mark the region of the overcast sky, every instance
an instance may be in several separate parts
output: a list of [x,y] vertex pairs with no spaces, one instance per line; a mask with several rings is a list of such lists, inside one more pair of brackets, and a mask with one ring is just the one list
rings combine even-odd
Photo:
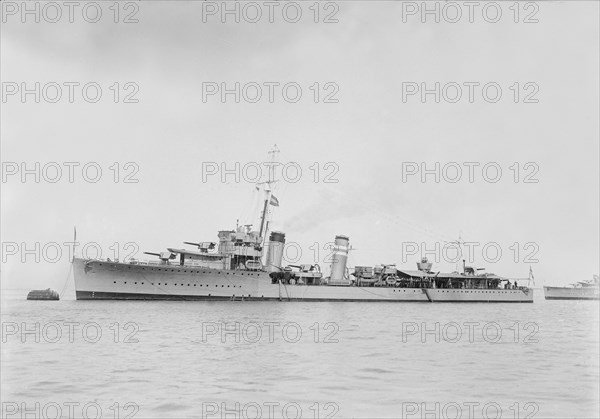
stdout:
[[[274,192],[280,203],[271,226],[302,246],[307,264],[315,259],[309,247],[316,241],[321,248],[337,234],[347,234],[352,242],[351,266],[395,263],[414,270],[418,255],[402,263],[402,243],[427,243],[430,248],[461,236],[464,241],[500,244],[503,254],[497,263],[487,263],[479,246],[474,263],[502,276],[526,277],[532,265],[537,284],[563,284],[589,279],[599,270],[599,45],[598,2],[537,2],[539,9],[519,9],[518,21],[508,2],[498,23],[487,23],[478,7],[470,24],[466,15],[456,24],[410,14],[409,5],[390,1],[354,1],[321,8],[317,24],[311,2],[302,4],[302,18],[296,23],[287,22],[276,8],[272,24],[265,15],[258,23],[221,21],[220,15],[202,15],[202,2],[150,2],[119,11],[120,22],[131,12],[138,23],[116,23],[109,3],[102,3],[103,15],[98,23],[87,23],[77,9],[71,24],[65,16],[57,23],[35,22],[4,12],[1,33],[1,74],[4,95],[1,112],[2,163],[29,164],[80,162],[71,184],[65,171],[57,183],[11,175],[1,183],[2,242],[34,245],[70,241],[76,224],[79,242],[98,242],[108,254],[111,243],[137,242],[140,252],[183,246],[182,241],[217,240],[216,231],[255,222],[260,202],[252,182],[221,182],[218,175],[202,180],[202,162],[225,162],[229,166],[269,160],[268,152],[276,142],[281,163],[295,162],[304,170],[299,182],[279,181]],[[7,255],[4,248],[2,268],[2,289],[62,288],[69,268],[66,252],[58,263],[20,261],[20,255]],[[203,84],[224,82],[232,89],[235,83],[263,85],[263,97],[256,103],[215,95],[203,98]],[[453,162],[464,166],[462,178],[455,183],[401,176],[411,162],[431,168]],[[403,97],[403,85],[422,82],[432,89],[435,83],[463,85],[463,98],[451,104],[452,89],[437,104],[432,95]],[[53,96],[49,82],[63,85],[63,97],[56,103],[5,93],[20,83],[48,85],[47,96]],[[87,103],[77,86],[70,104],[64,82],[99,83],[103,97],[96,103]],[[80,168],[93,161],[104,170],[98,183],[85,182]],[[298,103],[287,103],[279,86],[292,82],[303,88]],[[496,82],[503,94],[495,104],[485,101],[480,86]],[[486,182],[480,168],[489,162],[503,171],[499,182]],[[280,83],[270,104],[264,82]],[[470,104],[464,82],[480,83]],[[470,184],[465,162],[479,163]],[[131,96],[139,103],[123,103],[125,95],[135,90],[131,82],[140,88]],[[137,167],[136,183],[125,183],[123,178]],[[454,271],[455,264],[440,260],[439,270]],[[526,263],[523,258],[535,250],[538,263]],[[319,83],[319,104],[314,101],[315,82]],[[322,103],[332,91],[337,103]],[[114,179],[114,162],[120,167],[118,183]],[[322,22],[331,12],[338,23]],[[313,182],[315,164],[320,168],[318,182]],[[114,102],[115,81],[119,83],[118,103]],[[326,173],[340,182],[324,183]],[[514,242],[521,249],[515,264]],[[539,23],[522,23],[528,15]],[[516,161],[520,180],[514,183]]]

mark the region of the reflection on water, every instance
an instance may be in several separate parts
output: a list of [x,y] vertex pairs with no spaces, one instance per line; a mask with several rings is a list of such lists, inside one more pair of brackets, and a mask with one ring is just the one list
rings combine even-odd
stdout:
[[539,290],[534,304],[318,303],[241,302],[101,302],[77,301],[44,302],[5,299],[2,306],[2,387],[3,415],[22,404],[33,409],[37,401],[51,418],[59,408],[63,416],[95,416],[99,408],[103,417],[208,417],[232,417],[237,409],[240,417],[369,417],[433,417],[486,417],[553,417],[597,417],[599,412],[599,345],[598,302],[574,301],[544,301]]

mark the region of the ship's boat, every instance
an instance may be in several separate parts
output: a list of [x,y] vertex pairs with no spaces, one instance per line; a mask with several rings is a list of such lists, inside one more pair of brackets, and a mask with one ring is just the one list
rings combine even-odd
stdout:
[[59,300],[59,294],[55,291],[49,288],[45,290],[33,290],[29,292],[27,296],[27,300],[52,300],[56,301]]

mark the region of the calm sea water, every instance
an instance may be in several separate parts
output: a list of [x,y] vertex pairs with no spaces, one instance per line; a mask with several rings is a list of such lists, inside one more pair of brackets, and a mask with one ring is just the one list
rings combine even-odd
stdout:
[[3,417],[23,417],[22,408],[37,411],[38,417],[178,417],[340,417],[503,417],[599,417],[599,302],[543,300],[542,291],[538,289],[535,304],[324,303],[268,302],[93,302],[67,300],[56,302],[5,300],[2,305],[2,387]]

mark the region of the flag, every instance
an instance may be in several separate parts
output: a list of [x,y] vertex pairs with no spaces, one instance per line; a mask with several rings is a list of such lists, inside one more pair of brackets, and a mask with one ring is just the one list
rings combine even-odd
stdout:
[[279,206],[279,202],[277,198],[275,196],[271,195],[270,200],[270,205],[278,207]]
[[534,276],[531,265],[530,267],[529,274],[529,280],[531,281],[534,286],[535,284],[535,280]]

